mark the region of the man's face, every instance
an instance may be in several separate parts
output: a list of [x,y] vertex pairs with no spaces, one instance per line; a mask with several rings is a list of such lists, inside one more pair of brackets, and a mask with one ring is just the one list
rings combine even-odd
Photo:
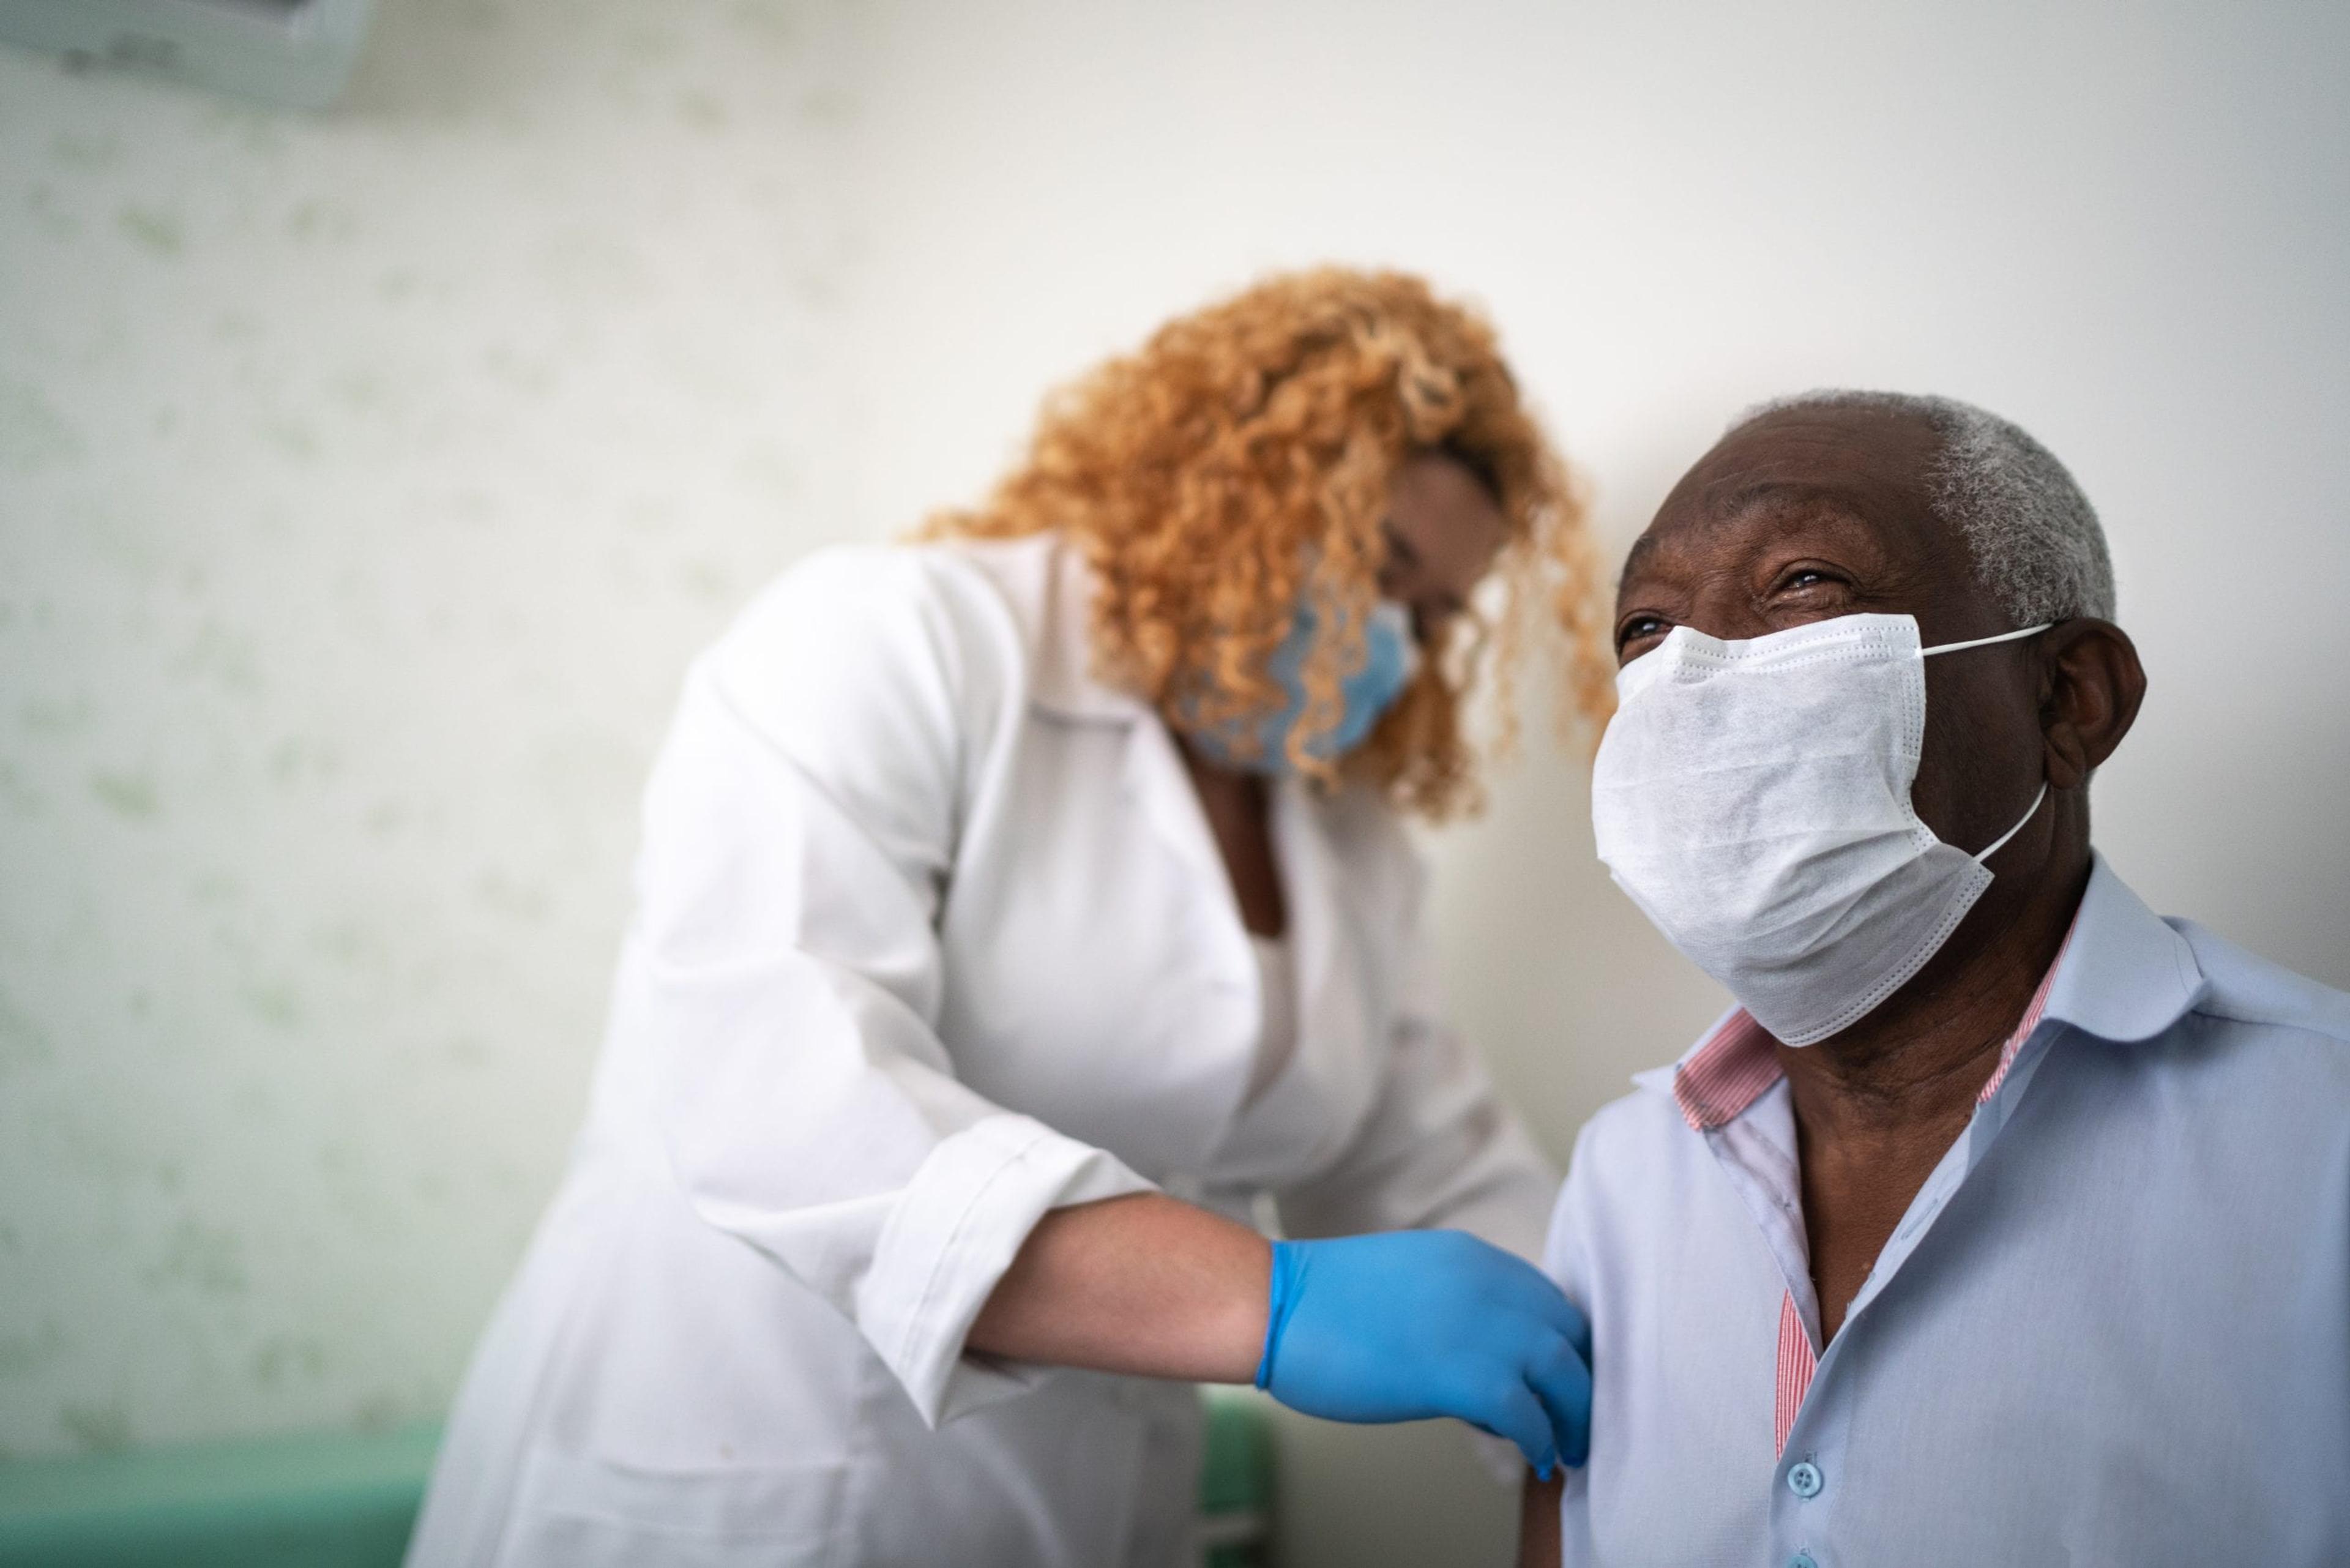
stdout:
[[[1624,663],[1653,649],[1677,625],[1726,639],[1749,639],[1812,621],[1860,613],[1913,615],[1926,648],[2013,630],[1994,598],[1977,582],[1964,541],[1931,512],[1925,480],[1940,440],[1923,421],[1856,409],[1815,408],[1767,415],[1731,431],[1682,478],[1629,555],[1619,586],[1615,636]],[[2027,808],[2043,775],[2040,668],[2028,639],[1926,660],[1928,695],[1925,747],[1911,797],[1921,819],[1944,841],[1970,853],[1997,839]]]

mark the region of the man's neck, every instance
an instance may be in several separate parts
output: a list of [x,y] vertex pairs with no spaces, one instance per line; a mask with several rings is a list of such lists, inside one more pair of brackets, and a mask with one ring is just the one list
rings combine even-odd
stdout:
[[1970,915],[1950,944],[1894,996],[1846,1030],[1808,1047],[1776,1047],[1804,1120],[1863,1128],[1895,1127],[1971,1106],[1998,1064],[2002,1050],[2060,950],[2085,886],[2090,864],[2085,848],[2069,865],[2053,868],[2029,887],[1994,888]]
[[2041,981],[2058,954],[2086,883],[2090,861],[2085,845],[2036,876],[1993,886],[1945,949],[1892,998],[1849,1029],[1808,1047],[1776,1046],[1778,1060],[1789,1082],[1796,1124],[1805,1220],[1824,1337],[1831,1336],[1900,1217],[1966,1123]]

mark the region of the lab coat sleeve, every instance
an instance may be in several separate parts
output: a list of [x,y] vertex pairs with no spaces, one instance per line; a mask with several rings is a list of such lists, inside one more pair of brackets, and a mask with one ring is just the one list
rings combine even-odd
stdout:
[[1387,1063],[1372,1111],[1335,1165],[1276,1199],[1284,1227],[1292,1236],[1315,1237],[1396,1229],[1460,1228],[1531,1261],[1539,1258],[1548,1210],[1558,1188],[1557,1175],[1515,1116],[1502,1103],[1481,1060],[1442,1020],[1431,945],[1420,925],[1416,888]]
[[931,1424],[1020,1391],[1037,1372],[963,1355],[967,1330],[1033,1225],[1050,1209],[1149,1189],[1112,1156],[991,1103],[961,1083],[937,1030],[943,979],[935,924],[967,806],[1024,711],[1020,639],[1003,605],[968,566],[928,550],[829,551],[785,575],[695,668],[648,793],[635,930],[645,978],[630,1027],[649,1054],[652,1097],[669,1167],[699,1215],[764,1253],[851,1318]]

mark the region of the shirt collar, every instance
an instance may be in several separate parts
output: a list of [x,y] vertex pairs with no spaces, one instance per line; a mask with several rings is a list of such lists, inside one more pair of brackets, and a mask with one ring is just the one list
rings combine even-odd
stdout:
[[[2138,899],[2099,854],[2093,853],[2090,878],[2064,941],[2022,1015],[2002,1047],[2000,1062],[1979,1098],[1986,1102],[1999,1090],[2021,1049],[2045,1018],[2118,1044],[2147,1039],[2168,1029],[2201,997],[2205,982],[2187,941]],[[1742,1007],[1732,1007],[1672,1066],[1638,1075],[1634,1083],[1671,1096],[1689,1127],[1701,1132],[1721,1127],[1742,1115],[1782,1078],[1771,1035]]]
[[2209,987],[2187,940],[2141,901],[2100,855],[2093,854],[2091,874],[2075,922],[2075,937],[2049,992],[2045,1015],[2109,1042],[2132,1043],[2149,1039],[2166,1031],[2201,1000]]
[[1668,1072],[1642,1076],[1665,1080],[1653,1085],[1668,1089],[1690,1128],[1703,1132],[1734,1120],[1782,1078],[1772,1037],[1743,1007],[1733,1007]]

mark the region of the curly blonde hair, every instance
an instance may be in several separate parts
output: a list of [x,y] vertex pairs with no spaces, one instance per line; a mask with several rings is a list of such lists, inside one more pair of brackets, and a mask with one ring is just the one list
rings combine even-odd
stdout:
[[[1545,605],[1565,634],[1566,704],[1594,722],[1605,718],[1612,691],[1581,490],[1525,409],[1487,322],[1409,275],[1331,267],[1277,276],[1162,327],[1137,353],[1114,358],[1048,398],[1024,456],[982,505],[933,517],[931,536],[1017,536],[1055,529],[1083,552],[1097,585],[1090,629],[1097,675],[1152,701],[1177,728],[1249,733],[1289,704],[1267,667],[1302,605],[1312,605],[1319,634],[1300,671],[1307,700],[1285,745],[1288,762],[1326,786],[1345,776],[1367,779],[1399,807],[1439,818],[1479,804],[1475,752],[1463,729],[1464,703],[1491,652],[1503,698],[1497,747],[1512,738],[1513,672],[1526,632]],[[1341,715],[1340,682],[1366,659],[1364,632],[1387,548],[1383,526],[1391,476],[1410,455],[1434,450],[1464,462],[1494,493],[1508,528],[1497,570],[1508,591],[1500,615],[1471,609],[1443,628],[1412,684],[1360,747],[1335,761],[1316,752]]]

